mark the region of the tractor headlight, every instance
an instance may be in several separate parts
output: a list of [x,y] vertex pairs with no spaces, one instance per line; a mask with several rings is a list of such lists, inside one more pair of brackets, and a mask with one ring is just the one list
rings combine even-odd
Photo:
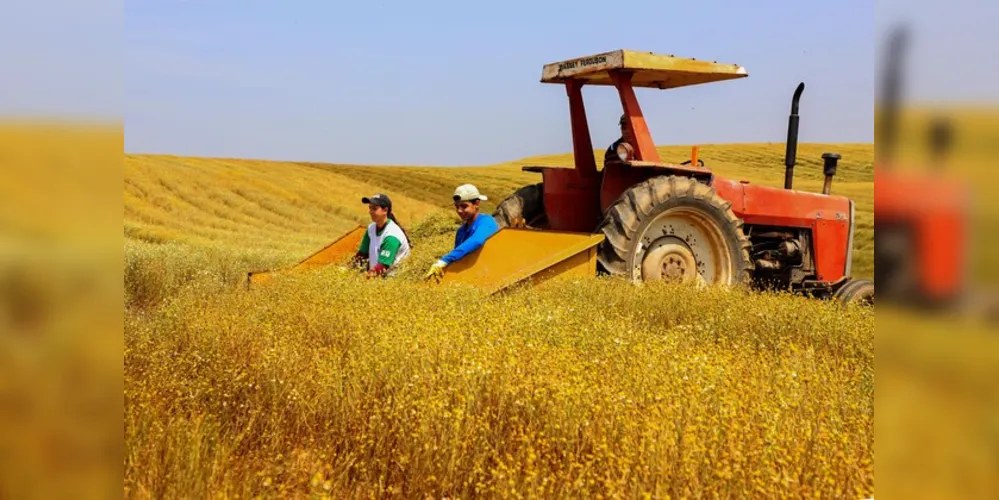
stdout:
[[621,161],[627,162],[633,159],[633,149],[631,145],[625,142],[621,142],[616,148],[616,152]]

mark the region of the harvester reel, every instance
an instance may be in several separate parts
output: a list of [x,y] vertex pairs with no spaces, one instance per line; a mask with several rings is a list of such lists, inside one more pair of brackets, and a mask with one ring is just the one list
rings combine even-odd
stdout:
[[730,203],[717,195],[713,189],[691,178],[661,175],[629,188],[608,210],[600,227],[606,238],[599,248],[598,259],[604,270],[612,274],[626,276],[635,281],[663,280],[698,283],[702,285],[740,285],[749,283],[753,266],[749,257],[750,242],[742,230],[742,221],[730,210]]

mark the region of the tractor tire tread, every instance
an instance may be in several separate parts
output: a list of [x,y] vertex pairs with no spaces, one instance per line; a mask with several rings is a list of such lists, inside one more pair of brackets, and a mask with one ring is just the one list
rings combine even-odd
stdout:
[[874,290],[874,284],[871,280],[863,278],[858,278],[850,281],[839,288],[832,296],[843,304],[848,304],[856,301],[868,293],[873,296]]
[[522,187],[506,198],[497,206],[492,215],[500,229],[511,226],[516,219],[523,219],[529,221],[545,213],[543,193],[543,183],[537,183]]
[[635,186],[635,188],[629,192],[634,206],[640,217],[644,217],[650,213],[656,204],[654,192],[649,182],[645,181]]

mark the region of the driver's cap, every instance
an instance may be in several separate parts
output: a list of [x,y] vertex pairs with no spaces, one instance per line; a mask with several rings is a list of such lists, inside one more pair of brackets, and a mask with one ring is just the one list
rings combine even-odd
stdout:
[[363,197],[361,201],[364,204],[369,204],[378,206],[390,209],[392,208],[392,203],[390,199],[387,195],[382,193],[379,193],[369,197]]
[[481,195],[476,187],[470,184],[463,184],[465,185],[458,186],[454,192],[453,197],[453,201],[462,201],[485,200],[489,199],[485,195]]

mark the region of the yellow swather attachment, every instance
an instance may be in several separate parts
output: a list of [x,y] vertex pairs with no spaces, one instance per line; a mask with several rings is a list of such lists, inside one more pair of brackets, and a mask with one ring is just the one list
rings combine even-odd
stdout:
[[357,251],[364,234],[367,229],[362,226],[357,226],[330,244],[304,259],[298,263],[288,267],[278,269],[249,272],[247,286],[267,282],[276,274],[304,271],[340,262],[352,255]]
[[586,277],[595,275],[596,269],[597,246],[605,237],[601,234],[578,233],[509,228],[502,229],[487,240],[483,247],[448,266],[440,283],[460,283],[471,284],[491,294],[528,279],[533,286],[551,279],[576,276]]

